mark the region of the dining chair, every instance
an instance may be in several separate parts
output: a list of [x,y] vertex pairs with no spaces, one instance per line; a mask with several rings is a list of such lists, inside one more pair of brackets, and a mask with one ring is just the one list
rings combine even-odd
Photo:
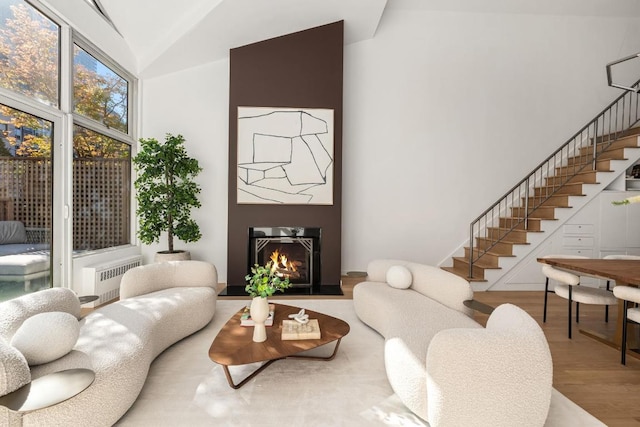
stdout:
[[[626,365],[627,332],[627,327],[629,322],[640,323],[640,309],[638,305],[640,302],[640,288],[622,285],[614,287],[613,292],[615,296],[623,301],[622,337],[621,350],[621,364]],[[629,307],[630,303],[635,303],[634,307]]]
[[[640,256],[635,255],[618,254],[614,254],[603,257],[603,259],[612,260],[640,260]],[[609,306],[605,306],[605,321],[609,322],[608,321],[608,312]],[[606,290],[610,290],[610,279],[606,279]]]
[[[629,322],[640,323],[640,309],[638,305],[640,302],[640,288],[629,286],[620,285],[613,288],[613,293],[615,296],[623,301],[622,322],[622,343],[620,347],[621,356],[620,357],[620,363],[626,366],[627,348],[627,326]],[[635,303],[634,307],[629,307],[630,303]]]
[[[545,285],[543,323],[546,322],[547,301],[549,290],[549,279],[559,282],[552,291],[557,295],[568,300],[568,338],[572,339],[572,303],[576,301],[576,323],[579,323],[579,304],[604,305],[617,305],[617,299],[612,292],[607,290],[588,286],[580,286],[580,276],[568,271],[559,269],[547,264],[542,264],[542,272],[546,278]],[[568,255],[548,255],[543,258],[559,258],[582,259],[588,259],[588,257]],[[605,310],[605,321],[608,321],[608,310]]]

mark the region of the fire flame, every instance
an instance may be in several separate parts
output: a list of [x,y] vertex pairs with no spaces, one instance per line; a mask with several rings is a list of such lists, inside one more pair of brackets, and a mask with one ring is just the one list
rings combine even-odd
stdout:
[[290,262],[286,254],[280,254],[279,250],[275,250],[270,256],[272,263],[271,270],[275,272],[282,277],[286,276],[288,277],[295,276],[297,269],[296,262]]

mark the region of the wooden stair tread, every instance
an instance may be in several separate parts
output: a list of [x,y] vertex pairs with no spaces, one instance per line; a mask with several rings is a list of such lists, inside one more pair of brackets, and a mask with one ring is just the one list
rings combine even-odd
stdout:
[[[540,217],[534,217],[530,216],[529,215],[528,220],[540,221],[547,220],[556,220],[555,218],[553,219],[544,218]],[[520,217],[509,216],[505,217],[499,217],[508,220],[524,220],[523,217]]]
[[440,268],[444,270],[454,274],[470,282],[487,282],[487,279],[471,278],[468,275],[468,271],[464,272],[461,270],[456,269],[452,267],[442,267]]
[[[550,208],[572,208],[572,206],[557,205],[553,205],[545,204],[543,205],[534,205],[534,207],[530,206],[527,208],[531,209]],[[518,207],[523,209],[526,207],[524,206],[523,206]]]
[[505,231],[509,233],[513,232],[522,233],[540,233],[544,231],[533,230],[513,229],[509,228],[505,228],[489,227],[495,229],[502,231]]
[[[481,257],[486,256],[499,257],[497,258],[506,257],[515,257],[515,255],[510,254],[512,255],[502,254],[497,252],[487,251],[483,251],[480,249],[475,247],[473,249],[475,255],[476,252],[480,253],[481,251],[482,253],[483,254],[479,255]],[[470,250],[469,246],[464,248],[466,251]]]
[[476,237],[476,239],[479,239],[493,243],[501,243],[512,244],[525,245],[530,243],[522,242],[514,242],[501,240],[500,242],[496,242],[496,240],[488,237]]
[[[473,265],[480,268],[487,269],[500,269],[500,267],[497,267],[489,264],[481,259],[474,261]],[[453,257],[453,259],[463,263],[467,265],[469,264],[469,260],[467,258],[463,257]]]
[[[629,135],[620,137],[616,139],[612,138],[598,141],[596,145],[596,150],[600,151],[604,151],[617,149],[622,148],[640,148],[638,145],[638,135]],[[586,151],[593,148],[593,144],[586,147],[582,147],[580,148]]]
[[[634,127],[624,131],[613,133],[615,134],[607,134],[596,138],[596,141],[600,142],[605,139],[610,139],[614,138],[623,139],[633,136],[637,136],[640,135],[640,127]],[[593,140],[593,138],[590,139]]]
[[569,196],[575,196],[579,197],[581,196],[585,196],[586,194],[582,192],[578,193],[559,193],[553,192],[557,189],[564,187],[571,184],[575,184],[581,186],[587,184],[592,184],[594,183],[572,182],[573,183],[562,185],[550,185],[535,187],[535,188],[540,190],[547,189],[554,194],[529,196],[529,198],[541,199],[552,198],[556,197],[557,198],[563,198]]

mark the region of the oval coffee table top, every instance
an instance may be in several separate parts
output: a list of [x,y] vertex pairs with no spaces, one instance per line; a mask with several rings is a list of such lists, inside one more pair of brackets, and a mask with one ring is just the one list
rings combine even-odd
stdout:
[[309,350],[340,339],[349,333],[350,327],[345,321],[331,316],[305,309],[310,319],[318,319],[321,333],[321,339],[289,340],[281,341],[282,321],[288,319],[288,315],[298,313],[302,308],[275,303],[274,320],[273,326],[267,327],[267,340],[260,343],[253,342],[253,327],[246,327],[240,326],[240,318],[244,309],[235,314],[223,327],[215,338],[209,350],[209,356],[211,360],[222,365],[242,365],[257,362],[279,359],[294,355],[303,351]]

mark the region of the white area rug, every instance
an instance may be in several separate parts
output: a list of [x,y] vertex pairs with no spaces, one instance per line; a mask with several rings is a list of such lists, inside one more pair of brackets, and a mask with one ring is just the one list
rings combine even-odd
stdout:
[[[291,426],[423,426],[427,424],[407,410],[393,393],[387,381],[384,366],[382,337],[359,321],[355,314],[352,300],[284,300],[275,302],[306,308],[341,318],[350,324],[351,332],[342,340],[338,353],[332,362],[292,359],[275,362],[237,391],[230,388],[221,367],[208,359],[208,350],[217,333],[230,317],[248,301],[218,299],[214,320],[204,329],[169,348],[154,361],[143,389],[137,401],[117,425],[122,426]],[[600,426],[604,425],[555,390],[547,426]],[[232,368],[231,373],[237,383],[256,366]],[[328,356],[333,350],[333,343],[314,351]]]

